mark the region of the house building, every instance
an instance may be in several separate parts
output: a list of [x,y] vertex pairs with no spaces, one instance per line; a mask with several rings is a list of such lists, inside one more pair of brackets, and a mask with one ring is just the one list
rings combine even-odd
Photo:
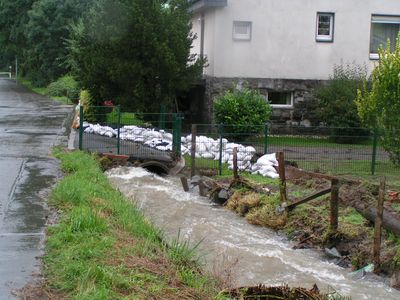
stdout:
[[281,120],[291,120],[296,104],[312,97],[312,90],[324,81],[329,79],[335,65],[354,64],[365,66],[370,73],[378,59],[377,49],[381,44],[386,45],[387,39],[391,41],[393,47],[400,28],[400,0],[193,0],[191,6],[193,31],[197,36],[191,52],[207,59],[207,66],[204,70],[205,102],[203,119],[210,120],[212,115],[212,101],[216,96],[235,85],[246,84],[261,91],[274,107],[274,115]]

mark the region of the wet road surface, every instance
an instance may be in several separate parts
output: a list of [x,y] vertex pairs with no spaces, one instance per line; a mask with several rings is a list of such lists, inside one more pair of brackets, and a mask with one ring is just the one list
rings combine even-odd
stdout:
[[13,291],[22,287],[33,279],[32,275],[39,271],[39,262],[36,258],[41,254],[44,228],[48,214],[46,203],[46,198],[50,189],[60,175],[57,161],[49,155],[53,146],[66,143],[66,132],[63,124],[73,107],[56,103],[45,97],[32,93],[23,87],[10,80],[0,80],[0,300],[7,299],[15,299]]

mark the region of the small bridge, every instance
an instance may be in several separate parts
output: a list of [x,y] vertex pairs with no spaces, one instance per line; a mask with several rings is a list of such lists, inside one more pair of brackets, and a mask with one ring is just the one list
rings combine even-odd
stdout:
[[0,78],[6,78],[11,79],[12,77],[12,73],[10,72],[0,72]]

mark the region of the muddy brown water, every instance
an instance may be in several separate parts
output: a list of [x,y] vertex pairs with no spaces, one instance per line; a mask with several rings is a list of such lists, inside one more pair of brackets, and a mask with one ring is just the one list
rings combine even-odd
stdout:
[[201,241],[198,250],[206,268],[219,272],[227,266],[234,275],[234,286],[255,285],[261,283],[268,285],[277,285],[286,283],[292,286],[302,286],[310,289],[315,282],[321,290],[325,292],[336,290],[342,294],[357,299],[400,299],[400,292],[391,288],[380,282],[369,279],[354,279],[348,270],[339,267],[326,259],[321,252],[312,250],[292,250],[293,244],[284,237],[271,230],[248,224],[245,219],[223,208],[210,203],[209,199],[200,197],[193,193],[186,193],[182,191],[179,178],[173,177],[162,178],[143,169],[137,168],[120,167],[106,172],[113,185],[132,200],[155,225],[162,229],[168,239],[180,238],[188,240],[193,245]]

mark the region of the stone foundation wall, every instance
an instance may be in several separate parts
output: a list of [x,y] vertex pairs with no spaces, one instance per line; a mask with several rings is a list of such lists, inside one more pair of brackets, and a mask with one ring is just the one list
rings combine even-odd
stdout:
[[210,123],[213,117],[213,102],[216,97],[225,93],[225,91],[234,87],[243,87],[245,86],[254,89],[258,89],[262,94],[266,95],[268,91],[285,92],[293,92],[293,107],[283,108],[273,108],[273,113],[272,120],[278,122],[285,122],[290,123],[307,122],[304,117],[305,113],[302,108],[298,108],[298,106],[302,107],[301,102],[313,100],[312,91],[318,86],[327,81],[317,80],[280,79],[258,78],[228,78],[206,77],[205,80],[205,102],[204,121]]

